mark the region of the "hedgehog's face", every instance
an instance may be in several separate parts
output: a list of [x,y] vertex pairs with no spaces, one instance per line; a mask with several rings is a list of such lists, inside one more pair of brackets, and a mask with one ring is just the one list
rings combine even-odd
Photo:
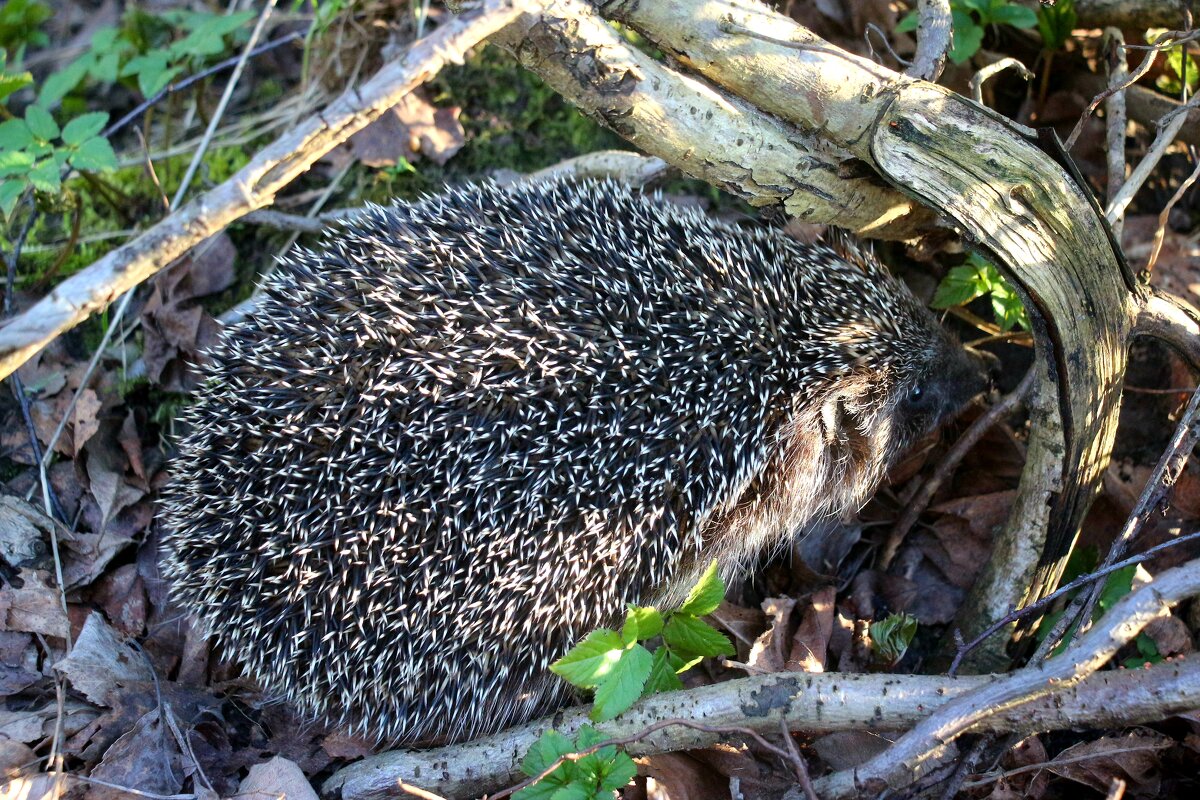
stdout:
[[895,388],[898,396],[893,412],[894,447],[897,454],[934,429],[956,416],[974,397],[987,390],[997,361],[992,355],[964,348],[943,333],[939,338],[943,346],[939,347],[900,380]]

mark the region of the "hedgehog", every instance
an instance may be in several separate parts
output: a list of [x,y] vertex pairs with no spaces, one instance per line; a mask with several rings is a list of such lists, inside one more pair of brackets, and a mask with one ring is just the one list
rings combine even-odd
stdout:
[[589,631],[616,622],[628,603],[671,605],[715,558],[725,579],[736,579],[756,555],[865,502],[897,455],[985,389],[982,359],[958,343],[902,284],[857,246],[804,245],[771,228],[734,226],[614,182],[561,180],[503,188],[493,183],[466,185],[410,203],[374,206],[285,257],[251,314],[225,330],[208,357],[203,388],[189,408],[163,505],[162,569],[176,600],[271,694],[381,744],[452,743],[488,734],[563,705],[572,691],[547,668]]

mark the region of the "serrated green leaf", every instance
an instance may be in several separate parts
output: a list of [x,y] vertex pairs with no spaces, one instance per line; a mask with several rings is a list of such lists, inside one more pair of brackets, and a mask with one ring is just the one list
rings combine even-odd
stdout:
[[995,24],[1004,24],[1023,29],[1034,28],[1037,24],[1037,15],[1033,10],[1022,6],[1011,4],[1006,4],[993,8],[988,22]]
[[[661,632],[663,625],[663,619],[661,613],[653,607],[641,607],[632,605],[627,609],[625,626],[623,627],[622,636],[627,645],[636,640],[645,640],[653,638]],[[629,638],[630,634],[634,638]]]
[[87,75],[89,63],[83,59],[79,59],[51,74],[43,81],[39,89],[37,99],[37,106],[48,107],[52,106],[77,87]]
[[29,181],[37,190],[49,193],[57,193],[61,188],[60,168],[53,159],[48,159],[39,163],[28,172]]
[[905,33],[914,31],[918,28],[919,22],[919,15],[917,11],[913,10],[900,19],[894,30],[898,33]]
[[593,800],[594,793],[590,786],[579,783],[572,783],[556,790],[551,796],[551,800]]
[[883,620],[871,623],[869,631],[873,651],[880,662],[889,665],[898,662],[903,656],[916,633],[918,626],[917,618],[905,613],[900,614],[892,614]]
[[576,745],[567,737],[553,728],[544,732],[530,749],[522,761],[520,767],[525,776],[532,777],[538,775],[564,755],[576,752]]
[[36,141],[26,122],[22,119],[11,119],[0,123],[0,150],[22,150],[27,149]]
[[599,787],[601,791],[616,791],[627,785],[636,775],[636,766],[632,758],[624,752],[618,752],[604,767],[600,775]]
[[977,270],[969,265],[962,265],[951,269],[940,283],[930,304],[933,308],[945,308],[961,306],[980,296],[986,291],[980,280]]
[[683,688],[682,682],[679,678],[670,657],[671,653],[668,647],[658,647],[653,654],[654,658],[649,676],[643,689],[643,697],[663,692],[672,691]]
[[557,661],[550,665],[550,670],[579,688],[595,688],[611,671],[618,662],[625,649],[625,644],[620,635],[613,631],[604,629],[594,631]]
[[14,93],[32,84],[33,80],[31,73],[27,72],[7,73],[0,74],[0,104]]
[[954,64],[963,64],[977,53],[981,46],[984,34],[984,29],[978,25],[969,14],[958,11],[952,11],[952,44],[948,56]]
[[635,645],[623,652],[616,664],[596,689],[593,709],[589,716],[593,721],[602,722],[612,719],[629,708],[641,695],[642,690],[650,673],[653,657],[647,649],[640,645]]
[[720,604],[724,597],[725,587],[717,571],[717,563],[714,559],[690,592],[678,612],[699,617],[712,613]]
[[77,146],[94,137],[103,129],[109,118],[109,114],[105,112],[89,112],[72,119],[63,127],[61,137],[65,144],[71,146]]
[[70,162],[76,169],[100,172],[112,170],[117,168],[118,162],[115,154],[107,139],[97,136],[83,142],[70,156]]
[[50,113],[44,108],[38,105],[32,105],[26,108],[24,117],[30,131],[35,138],[45,141],[55,140],[60,134],[60,129]]
[[10,217],[16,205],[23,193],[26,185],[24,181],[10,179],[0,183],[0,209],[6,218]]
[[35,161],[33,154],[18,150],[0,150],[0,177],[6,177],[14,175],[26,175],[32,167]]
[[544,779],[519,791],[512,796],[514,800],[552,800],[554,793],[561,789],[561,784],[548,779]]
[[668,621],[663,632],[663,640],[677,655],[685,660],[702,657],[711,657],[721,655],[730,656],[736,653],[728,638],[701,620],[689,615],[676,613]]

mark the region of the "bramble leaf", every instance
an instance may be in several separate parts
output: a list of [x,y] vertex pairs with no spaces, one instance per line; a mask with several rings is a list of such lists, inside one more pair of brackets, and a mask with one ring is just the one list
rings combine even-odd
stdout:
[[717,571],[717,563],[714,559],[689,593],[678,612],[699,617],[712,613],[720,604],[724,597],[725,587]]
[[595,688],[615,667],[625,649],[625,644],[619,634],[606,628],[594,631],[557,661],[550,665],[550,670],[579,688]]

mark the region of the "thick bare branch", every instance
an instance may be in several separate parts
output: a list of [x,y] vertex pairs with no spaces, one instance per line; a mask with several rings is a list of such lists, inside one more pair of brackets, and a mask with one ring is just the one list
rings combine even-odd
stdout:
[[0,328],[0,378],[7,376],[57,336],[75,326],[242,215],[271,203],[276,193],[313,165],[320,157],[379,116],[448,63],[460,63],[464,52],[516,18],[525,0],[484,0],[479,10],[450,22],[413,46],[403,58],[384,67],[366,84],[346,92],[321,112],[299,123],[262,151],[229,180],[184,206],[131,242],[113,250],[92,265],[64,281],[38,303]]
[[[979,688],[950,701],[912,729],[880,755],[855,768],[817,780],[817,793],[828,799],[858,797],[864,791],[877,792],[907,786],[927,772],[931,757],[967,730],[977,730],[983,721],[998,713],[1023,714],[1029,701],[1054,695],[1079,684],[1106,663],[1167,607],[1200,593],[1200,559],[1157,575],[1155,580],[1126,596],[1095,626],[1060,656],[1000,677]],[[1037,731],[1039,726],[1032,722],[1019,728],[1021,732]]]
[[[793,731],[869,730],[880,734],[912,726],[956,698],[983,691],[999,679],[995,676],[970,676],[951,680],[932,676],[778,673],[651,697],[616,720],[597,727],[609,738],[631,737],[666,719],[702,720],[708,728],[736,726],[769,736],[779,732],[781,720]],[[473,797],[520,781],[519,759],[549,726],[572,737],[587,720],[585,707],[509,730],[483,740],[426,751],[398,751],[371,757],[341,770],[324,785],[322,794],[344,800],[371,800],[392,796],[399,782],[418,785],[450,797]],[[1200,656],[1139,671],[1112,671],[1094,674],[1075,685],[981,719],[973,731],[999,733],[1129,725],[1153,721],[1194,708],[1200,701]],[[673,725],[630,744],[627,751],[636,756],[711,746],[727,736]],[[1027,681],[1037,683],[1035,670],[1025,670]]]

